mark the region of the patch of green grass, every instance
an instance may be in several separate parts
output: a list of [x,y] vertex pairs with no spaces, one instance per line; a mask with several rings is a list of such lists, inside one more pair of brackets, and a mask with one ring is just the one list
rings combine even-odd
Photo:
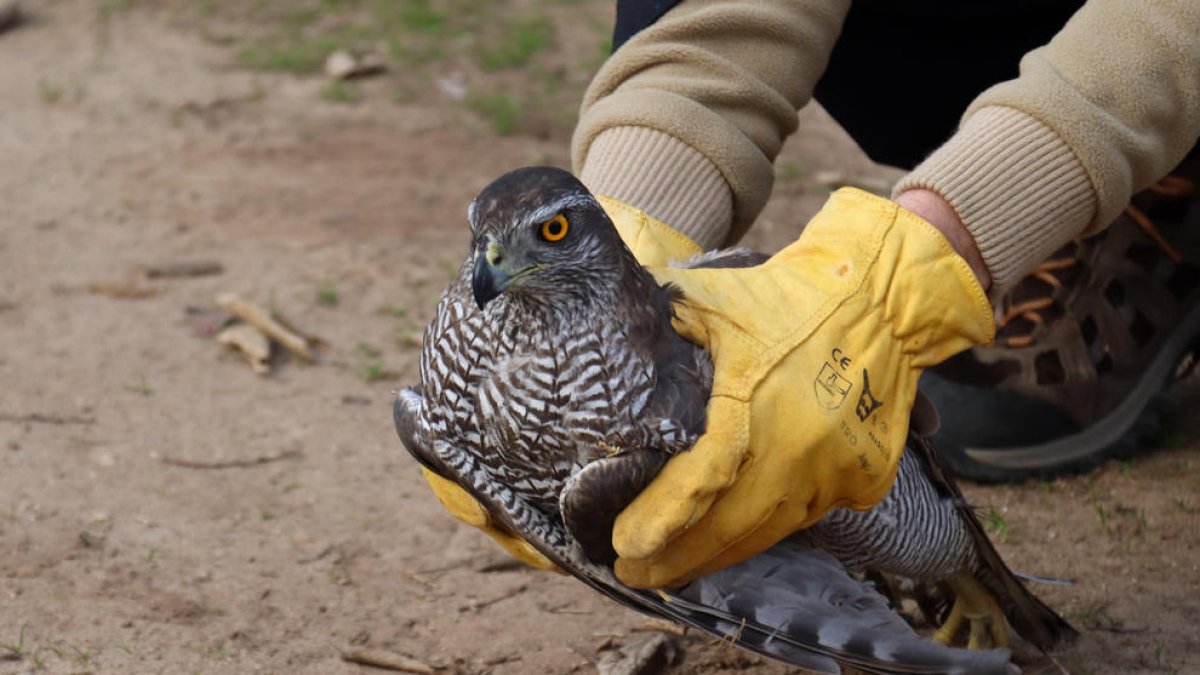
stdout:
[[1096,504],[1095,507],[1096,512],[1101,524],[1104,529],[1108,529],[1108,525],[1110,517],[1109,514],[1102,504]]
[[388,39],[389,50],[394,60],[406,64],[419,65],[442,60],[447,57],[446,51],[440,43],[415,43],[393,37]]
[[362,374],[364,381],[371,382],[381,379],[381,376],[384,369],[382,363],[377,361],[366,364],[363,369]]
[[1155,647],[1154,658],[1154,662],[1156,669],[1166,672],[1173,673],[1179,672],[1177,671],[1179,670],[1167,662],[1166,658],[1165,649],[1161,644]]
[[339,80],[331,80],[321,91],[321,96],[324,100],[336,103],[344,103],[348,104],[361,102],[363,96],[360,88],[356,85],[350,82]]
[[281,22],[284,26],[293,30],[300,30],[312,24],[322,16],[322,8],[316,7],[301,7],[299,8],[287,10],[282,17]]
[[385,305],[378,308],[377,312],[382,315],[398,318],[403,318],[407,316],[410,310],[402,306],[393,304]]
[[1087,605],[1077,613],[1080,624],[1089,630],[1097,630],[1118,631],[1122,629],[1124,625],[1123,621],[1112,616],[1108,611],[1110,605],[1106,602],[1098,602]]
[[60,86],[44,81],[39,81],[38,86],[38,94],[41,101],[48,105],[54,105],[61,102],[65,94],[64,88]]
[[248,45],[238,50],[235,57],[239,64],[250,69],[297,74],[312,74],[320,71],[327,56],[339,47],[339,41],[332,35],[323,35],[310,38],[294,36],[282,43],[258,43]]
[[382,354],[381,350],[373,345],[366,343],[359,343],[357,346],[358,353],[362,356],[369,359],[376,359],[380,358]]
[[137,383],[127,386],[128,389],[143,396],[149,396],[153,394],[153,390],[150,386],[146,377],[142,376]]
[[216,660],[227,661],[233,658],[232,652],[227,643],[228,642],[222,641],[212,647],[210,651],[210,657]]
[[22,624],[19,629],[18,640],[14,643],[0,643],[0,648],[6,655],[10,655],[17,660],[23,659],[26,647],[25,639],[27,626]]
[[801,178],[803,174],[803,170],[800,164],[793,162],[787,162],[781,167],[777,173],[778,180],[781,182],[793,182]]
[[380,0],[375,4],[375,16],[385,25],[390,25],[394,22],[408,30],[429,35],[439,36],[446,30],[448,14],[433,7],[428,0],[406,0],[400,3],[394,1]]
[[598,69],[612,54],[612,39],[611,34],[605,27],[601,32],[596,44],[596,48],[593,56],[586,65],[587,69],[593,71]]
[[135,6],[135,0],[101,0],[97,5],[97,9],[99,17],[102,22],[107,22],[113,15],[130,11]]
[[988,511],[982,518],[984,526],[986,531],[996,536],[999,541],[1003,543],[1007,543],[1010,533],[1009,526],[1002,514],[993,507],[989,507]]
[[532,57],[549,46],[553,38],[553,26],[548,19],[539,15],[520,19],[501,35],[480,46],[475,55],[476,64],[487,73],[526,65]]
[[318,284],[316,291],[316,299],[319,304],[329,307],[336,307],[340,302],[340,295],[336,283],[330,280],[326,280]]
[[412,89],[412,88],[404,86],[398,86],[393,89],[391,98],[394,103],[401,104],[411,103],[417,99],[417,92]]
[[397,375],[393,372],[386,369],[381,361],[371,361],[364,366],[361,374],[364,381],[369,383],[373,382],[396,379]]
[[420,348],[422,341],[422,332],[418,329],[410,327],[396,329],[395,337],[395,341],[398,346],[404,349],[411,349]]
[[524,115],[524,105],[518,97],[507,93],[493,93],[489,94],[468,96],[466,104],[469,109],[487,120],[492,130],[497,134],[503,136],[511,135],[519,131]]

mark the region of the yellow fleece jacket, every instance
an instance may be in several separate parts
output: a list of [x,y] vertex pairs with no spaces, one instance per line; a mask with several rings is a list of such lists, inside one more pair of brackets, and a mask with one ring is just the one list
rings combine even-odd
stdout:
[[[1104,228],[1121,211],[1132,193],[1153,183],[1177,164],[1200,136],[1200,3],[1196,0],[1089,0],[1049,43],[1022,58],[1019,77],[984,91],[966,110],[957,133],[896,185],[896,192],[923,187],[941,194],[955,209],[973,236],[993,278],[993,293],[1001,292],[1069,239]],[[773,162],[824,69],[849,7],[849,0],[686,0],[628,41],[603,66],[588,89],[573,142],[575,170],[594,191],[622,199],[679,228],[706,248],[733,243],[745,232],[765,205],[773,184]],[[920,105],[921,101],[880,101],[881,106]],[[897,73],[897,77],[933,77],[937,74]]]

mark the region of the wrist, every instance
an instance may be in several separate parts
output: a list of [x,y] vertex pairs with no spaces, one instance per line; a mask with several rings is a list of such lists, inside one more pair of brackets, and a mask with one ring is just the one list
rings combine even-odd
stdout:
[[953,207],[935,192],[925,189],[914,189],[903,192],[894,199],[897,204],[928,222],[944,236],[952,247],[967,263],[986,293],[990,288],[992,279],[972,234],[968,231]]

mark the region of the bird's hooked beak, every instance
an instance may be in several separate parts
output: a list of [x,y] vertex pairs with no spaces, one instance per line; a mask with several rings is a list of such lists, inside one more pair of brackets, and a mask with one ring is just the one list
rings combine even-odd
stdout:
[[477,253],[472,278],[472,292],[478,307],[482,310],[486,304],[504,292],[515,279],[537,267],[533,265],[528,265],[513,258],[499,242],[489,239],[484,247]]

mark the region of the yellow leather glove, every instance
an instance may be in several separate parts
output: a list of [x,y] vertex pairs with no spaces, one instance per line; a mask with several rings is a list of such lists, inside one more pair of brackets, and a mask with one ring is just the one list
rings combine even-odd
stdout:
[[[700,247],[684,236],[640,210],[613,198],[603,196],[598,199],[609,215],[627,245],[644,265],[664,265],[672,259],[684,260],[701,251]],[[437,497],[449,513],[462,522],[480,529],[494,539],[515,558],[535,568],[562,572],[551,561],[524,540],[509,532],[493,521],[487,510],[462,487],[422,467],[426,480]]]
[[701,247],[695,243],[691,239],[645,212],[614,198],[606,196],[598,196],[597,200],[603,207],[618,231],[622,239],[643,266],[652,267],[666,266],[672,260],[684,261],[702,252]]
[[632,587],[659,587],[678,583],[742,561],[812,523],[833,507],[870,508],[887,494],[895,477],[921,370],[971,346],[991,340],[994,330],[991,307],[969,266],[934,227],[894,203],[857,190],[843,189],[834,194],[797,241],[759,267],[742,269],[656,269],[655,277],[683,289],[676,326],[683,336],[710,349],[716,369],[705,434],[690,451],[675,456],[645,491],[617,518],[614,533],[617,577]]
[[562,572],[558,567],[530,544],[493,521],[485,507],[460,486],[422,467],[422,471],[426,480],[437,497],[447,511],[458,520],[481,530],[497,541],[510,555],[526,564],[539,569]]

